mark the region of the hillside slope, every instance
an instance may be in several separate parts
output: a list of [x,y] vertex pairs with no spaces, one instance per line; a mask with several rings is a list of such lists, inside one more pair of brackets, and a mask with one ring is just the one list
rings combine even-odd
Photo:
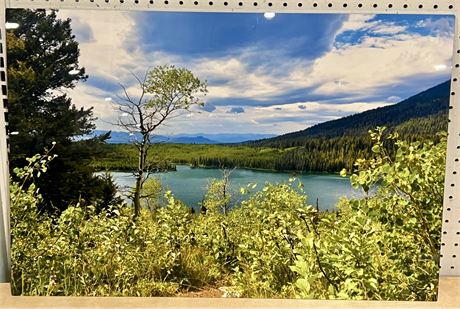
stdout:
[[[319,124],[305,130],[284,135],[250,142],[209,145],[158,144],[153,152],[157,159],[196,166],[223,168],[231,168],[235,167],[283,171],[304,172],[325,172],[336,173],[345,168],[352,171],[357,158],[369,158],[372,154],[372,142],[368,134],[368,130],[380,126],[387,126],[389,130],[395,130],[400,133],[402,139],[411,141],[426,139],[437,140],[436,133],[447,129],[447,114],[450,88],[448,82],[427,90],[397,104],[364,112],[339,119]],[[106,145],[108,156],[98,160],[98,168],[123,169],[131,169],[137,165],[136,152],[133,145]],[[388,150],[391,155],[394,149],[389,143]]]
[[398,128],[401,133],[426,135],[430,135],[447,128],[447,113],[449,102],[450,82],[448,81],[413,96],[394,105],[382,107],[315,125],[304,130],[281,135],[273,138],[260,140],[250,143],[253,146],[278,147],[282,148],[296,146],[305,144],[309,140],[314,139],[335,138],[345,136],[354,136],[367,135],[368,130],[380,126],[385,126],[391,128]]

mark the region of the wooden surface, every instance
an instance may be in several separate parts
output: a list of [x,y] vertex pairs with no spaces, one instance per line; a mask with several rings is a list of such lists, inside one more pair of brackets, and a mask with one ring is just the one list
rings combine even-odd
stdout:
[[437,302],[389,302],[367,301],[330,301],[308,300],[279,300],[257,299],[205,298],[147,298],[125,297],[41,297],[19,296],[11,296],[9,284],[0,284],[0,308],[100,308],[178,308],[249,308],[253,309],[258,308],[404,308],[408,309],[415,308],[450,308],[460,309],[460,277],[442,277],[440,280],[439,298]]

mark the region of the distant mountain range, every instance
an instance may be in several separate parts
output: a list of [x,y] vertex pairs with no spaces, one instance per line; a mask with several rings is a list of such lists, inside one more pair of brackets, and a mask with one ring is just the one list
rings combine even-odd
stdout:
[[378,108],[359,113],[338,119],[321,123],[303,130],[282,135],[271,138],[248,142],[247,144],[254,146],[279,147],[282,148],[303,145],[307,142],[314,139],[324,139],[367,135],[369,130],[379,126],[384,126],[396,130],[400,133],[416,135],[431,135],[442,130],[447,130],[447,113],[449,104],[450,92],[450,81],[447,81],[393,105]]
[[[158,135],[153,138],[153,142],[159,143],[196,144],[244,144],[252,146],[275,147],[283,148],[304,145],[309,141],[323,139],[337,138],[351,136],[362,136],[367,135],[369,130],[379,126],[384,126],[402,133],[417,135],[432,135],[439,131],[447,129],[447,116],[450,94],[450,80],[393,105],[378,108],[359,113],[334,120],[321,123],[302,130],[277,136],[273,134],[208,134],[204,133],[194,134],[183,134],[167,136]],[[140,138],[139,134],[132,136],[128,132],[112,131],[111,137],[107,142],[113,144],[126,144],[131,142],[134,137]],[[91,136],[104,134],[108,131],[95,130]]]
[[[397,131],[403,140],[410,141],[427,139],[438,140],[437,132],[447,131],[450,90],[450,82],[445,82],[413,96],[396,104],[366,111],[331,121],[324,122],[300,131],[277,136],[254,134],[190,134],[167,136],[157,136],[154,141],[168,143],[207,144],[232,144],[236,146],[246,145],[250,147],[236,147],[237,152],[229,147],[205,147],[205,152],[202,147],[188,147],[199,152],[189,151],[185,156],[175,149],[173,155],[180,155],[181,160],[195,166],[218,167],[234,167],[282,171],[325,172],[337,172],[345,168],[349,171],[353,170],[357,158],[368,158],[372,156],[373,141],[369,137],[368,131],[379,126],[386,126],[390,132]],[[112,132],[112,138],[108,143],[128,143],[134,137],[124,132]],[[263,147],[262,149],[251,149],[251,147]],[[389,152],[395,151],[393,147],[389,147]],[[102,134],[104,131],[96,131],[96,134]],[[107,146],[113,149],[119,148]]]
[[[210,134],[201,133],[197,134],[184,134],[168,136],[158,135],[153,137],[152,141],[156,143],[185,144],[215,144],[238,143],[274,137],[277,135],[271,134]],[[139,139],[142,136],[139,134],[131,135],[127,132],[115,131],[111,131],[111,137],[107,142],[111,144],[126,144],[131,142],[135,138]],[[89,137],[103,134],[109,131],[95,130]]]

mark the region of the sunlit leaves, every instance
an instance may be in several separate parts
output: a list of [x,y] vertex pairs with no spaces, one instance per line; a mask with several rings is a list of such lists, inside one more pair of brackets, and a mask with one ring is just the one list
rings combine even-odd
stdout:
[[[130,209],[114,206],[99,213],[92,207],[72,205],[57,218],[48,218],[37,213],[37,202],[41,199],[34,184],[28,186],[12,183],[12,189],[13,289],[16,294],[41,295],[111,295],[164,296],[206,286],[220,285],[232,295],[244,297],[290,297],[332,299],[435,300],[439,254],[440,226],[446,142],[443,136],[439,142],[411,143],[397,140],[396,134],[384,138],[384,128],[371,133],[374,142],[380,145],[373,158],[357,160],[350,181],[367,193],[364,199],[341,199],[335,212],[318,212],[310,205],[294,179],[286,184],[268,184],[224,214],[221,206],[228,196],[222,194],[225,187],[220,179],[210,182],[204,203],[210,211],[196,215],[168,191],[153,211],[143,210],[136,222],[132,222]],[[28,177],[45,168],[48,157],[36,156],[29,160],[29,166],[16,171],[21,178]],[[394,156],[386,153],[384,143],[394,143],[396,150]],[[150,186],[157,196],[158,182]],[[254,190],[258,187],[250,184],[243,191]]]
[[[358,159],[355,164],[356,168],[350,178],[352,185],[357,188],[362,188],[367,194],[366,198],[361,200],[342,200],[339,204],[339,214],[332,220],[321,220],[324,224],[322,233],[316,237],[322,242],[312,242],[312,235],[305,235],[302,241],[303,246],[297,250],[298,258],[294,269],[299,275],[299,280],[310,278],[319,272],[320,263],[324,273],[314,282],[320,287],[312,290],[300,281],[297,292],[300,297],[362,299],[436,300],[437,269],[439,254],[440,231],[446,142],[445,136],[441,135],[440,143],[426,142],[417,142],[409,143],[399,140],[396,133],[384,137],[385,127],[369,132],[375,144],[373,148],[374,157],[368,160]],[[394,143],[396,150],[395,156],[389,156],[383,143]],[[316,262],[304,263],[312,254],[312,243],[317,243],[315,253],[318,258]],[[346,171],[342,171],[342,176],[346,176]]]

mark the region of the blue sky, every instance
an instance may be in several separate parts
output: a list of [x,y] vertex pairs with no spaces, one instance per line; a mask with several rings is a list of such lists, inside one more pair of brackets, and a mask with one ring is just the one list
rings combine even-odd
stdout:
[[80,60],[90,77],[86,83],[81,83],[69,93],[77,106],[94,107],[98,129],[116,129],[110,124],[123,115],[117,114],[115,96],[120,93],[120,83],[126,86],[134,96],[137,90],[131,73],[141,76],[147,69],[157,65],[172,64],[190,69],[199,79],[207,80],[209,93],[204,99],[206,106],[176,118],[158,132],[164,134],[195,133],[269,133],[280,134],[303,129],[314,124],[385,105],[392,104],[448,79],[450,74],[450,59],[452,48],[453,17],[417,15],[356,15],[278,14],[272,19],[266,19],[262,14],[197,13],[76,11],[60,11],[59,16],[72,18],[72,26],[81,50]]

